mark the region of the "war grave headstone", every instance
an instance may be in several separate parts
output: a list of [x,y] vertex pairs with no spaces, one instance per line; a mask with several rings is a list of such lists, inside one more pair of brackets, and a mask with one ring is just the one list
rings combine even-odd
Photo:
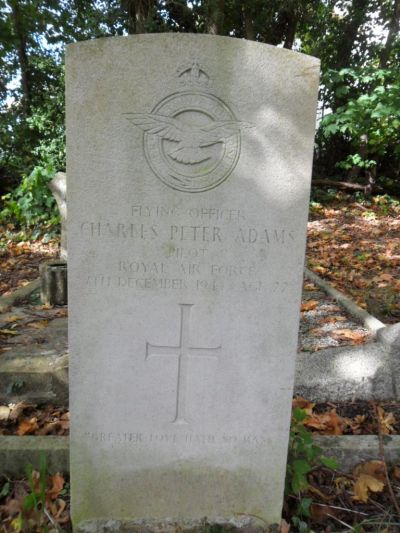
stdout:
[[70,378],[72,515],[76,529],[113,520],[116,529],[124,523],[166,523],[171,520],[188,527],[205,517],[212,523],[224,521],[255,530],[280,521],[286,462],[297,340],[319,70],[317,59],[255,42],[204,35],[164,34],[105,39],[70,45],[67,54],[67,126],[68,238],[71,374]]

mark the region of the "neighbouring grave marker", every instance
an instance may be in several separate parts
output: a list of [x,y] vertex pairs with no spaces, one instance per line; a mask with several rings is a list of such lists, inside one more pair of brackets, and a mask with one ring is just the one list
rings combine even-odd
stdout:
[[287,450],[300,303],[319,68],[317,59],[258,43],[201,35],[166,34],[95,40],[69,46],[67,57],[67,146],[71,384],[71,465],[73,521],[83,532],[85,520],[95,524],[111,519],[140,524],[175,520],[188,526],[207,516],[211,522],[235,520],[238,527],[265,527],[254,515],[271,524],[280,520]]

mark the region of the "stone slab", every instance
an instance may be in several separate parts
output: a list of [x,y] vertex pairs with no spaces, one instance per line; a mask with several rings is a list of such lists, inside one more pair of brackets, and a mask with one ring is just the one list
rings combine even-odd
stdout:
[[[6,404],[12,402],[25,401],[33,403],[51,403],[55,405],[68,405],[68,358],[67,335],[67,318],[58,318],[53,320],[43,329],[26,328],[20,337],[12,337],[9,351],[2,353],[0,360],[0,402]],[[27,313],[22,313],[22,319],[32,316]]]
[[393,367],[394,361],[392,356],[381,343],[371,342],[360,346],[326,349],[313,353],[298,353],[296,362],[295,393],[313,401],[347,401],[354,398],[362,400],[390,400],[398,397],[393,378]]
[[0,313],[6,312],[8,310],[20,300],[27,298],[29,295],[40,287],[40,279],[36,279],[28,283],[24,286],[19,288],[9,295],[4,295],[0,296]]
[[39,471],[40,461],[43,454],[46,458],[46,462],[49,473],[54,475],[56,472],[69,473],[69,437],[47,436],[0,436],[0,460],[1,470],[0,474],[4,475],[17,477],[26,475],[26,466],[30,464]]
[[231,518],[238,513],[255,514],[271,524],[280,520],[296,351],[319,67],[317,59],[254,42],[206,35],[162,34],[98,40],[70,45],[67,54],[67,136],[68,236],[71,378],[71,454],[72,510],[75,525],[87,519],[122,519],[187,520]]

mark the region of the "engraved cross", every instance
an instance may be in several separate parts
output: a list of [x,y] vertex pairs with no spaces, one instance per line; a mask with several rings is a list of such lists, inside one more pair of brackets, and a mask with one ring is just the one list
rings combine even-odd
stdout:
[[178,365],[176,391],[176,408],[175,417],[172,423],[179,424],[188,424],[185,418],[186,402],[186,387],[189,358],[198,356],[213,357],[218,357],[221,351],[221,346],[213,348],[190,347],[190,320],[192,304],[179,304],[181,310],[180,333],[180,340],[178,346],[163,346],[153,345],[146,341],[146,359],[156,356],[174,356],[178,357]]

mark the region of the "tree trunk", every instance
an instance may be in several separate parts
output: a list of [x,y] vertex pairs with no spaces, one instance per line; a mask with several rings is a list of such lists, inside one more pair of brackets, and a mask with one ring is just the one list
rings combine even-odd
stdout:
[[254,28],[254,24],[250,11],[249,5],[245,3],[243,5],[243,16],[244,30],[245,38],[249,40],[255,40],[256,38]]
[[380,68],[385,69],[387,65],[392,48],[397,35],[398,35],[400,23],[400,0],[394,0],[393,12],[389,23],[388,34],[386,42],[384,47],[381,53],[380,62]]
[[206,5],[207,7],[207,33],[215,35],[221,34],[223,30],[224,14],[224,0],[208,0]]
[[288,13],[287,27],[285,40],[284,43],[284,48],[288,49],[292,49],[294,43],[296,31],[298,23],[298,18],[295,12],[290,12],[292,13]]
[[334,68],[338,70],[349,66],[350,64],[351,53],[354,47],[354,43],[357,37],[359,29],[362,24],[365,20],[365,17],[369,7],[369,0],[353,0],[352,5],[346,18],[348,19],[341,38],[337,44],[337,50],[338,52],[336,61]]
[[129,34],[135,34],[146,33],[146,24],[151,13],[152,8],[154,4],[154,0],[123,0],[122,4],[122,8],[126,11],[127,17],[126,28]]
[[11,12],[13,24],[13,28],[17,43],[18,57],[21,74],[21,83],[23,96],[22,101],[22,107],[25,115],[28,113],[30,105],[30,72],[27,51],[27,37],[24,33],[22,27],[21,14],[18,0],[10,0],[9,5]]

